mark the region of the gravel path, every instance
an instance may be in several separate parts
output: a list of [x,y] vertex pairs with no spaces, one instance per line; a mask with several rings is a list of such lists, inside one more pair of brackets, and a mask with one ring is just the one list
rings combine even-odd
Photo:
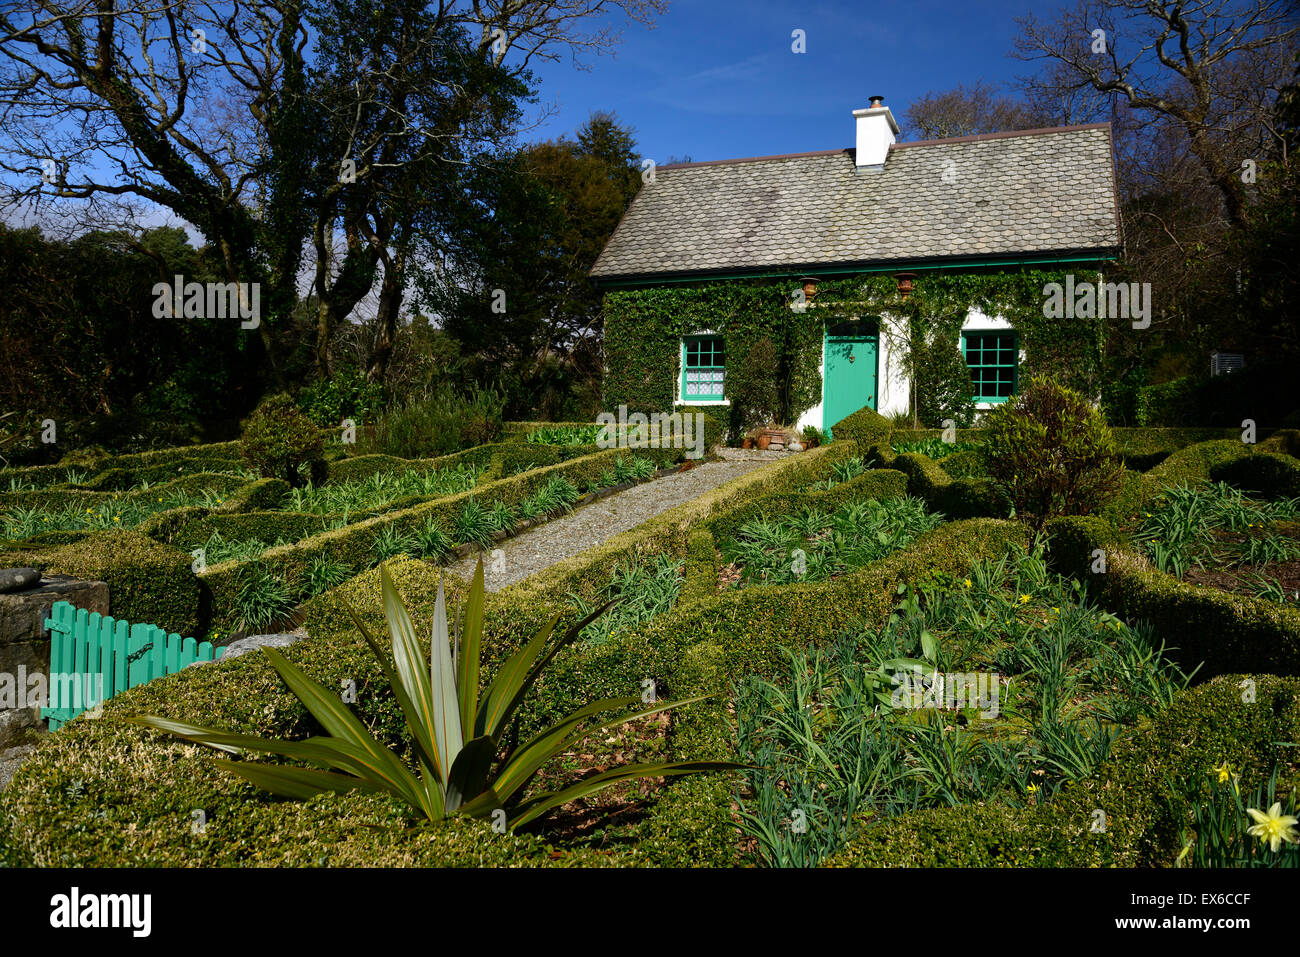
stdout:
[[[497,591],[628,530],[673,507],[702,495],[724,483],[784,457],[784,453],[721,449],[722,461],[705,463],[692,469],[639,485],[584,506],[571,513],[497,544],[504,554],[504,561],[493,561],[489,553],[483,557],[486,591]],[[478,555],[471,555],[450,566],[467,581],[474,571]]]

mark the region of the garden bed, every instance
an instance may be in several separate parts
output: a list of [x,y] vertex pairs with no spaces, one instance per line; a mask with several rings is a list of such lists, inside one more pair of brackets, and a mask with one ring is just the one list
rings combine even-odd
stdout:
[[[624,789],[564,810],[534,834],[496,834],[486,822],[460,819],[435,827],[409,827],[391,800],[354,793],[278,802],[210,766],[198,749],[115,720],[144,711],[259,734],[304,737],[320,731],[260,654],[171,676],[112,699],[101,721],[78,719],[50,737],[0,798],[0,863],[36,865],[291,865],[730,866],[758,863],[861,865],[1172,865],[1185,844],[1212,769],[1227,762],[1251,791],[1273,772],[1286,801],[1297,786],[1296,755],[1277,745],[1300,735],[1300,684],[1282,676],[1300,670],[1300,614],[1281,604],[1190,585],[1152,566],[1117,527],[1097,517],[1051,522],[1046,556],[1032,554],[1025,525],[1005,520],[987,480],[953,477],[929,456],[893,452],[887,428],[865,416],[838,441],[748,474],[484,599],[484,679],[553,615],[568,623],[613,597],[620,604],[556,657],[534,688],[517,730],[522,740],[592,700],[619,696],[714,696],[622,735],[597,735],[544,769],[544,780],[559,781],[633,756],[691,760],[751,759],[772,769],[789,760],[783,776],[719,773]],[[930,515],[952,502],[978,517],[942,522],[819,576],[717,589],[730,548],[765,518],[813,546],[827,516],[897,509],[909,494],[925,502]],[[394,701],[346,609],[379,634],[385,630],[376,572],[370,569],[324,591],[301,608],[308,639],[289,649],[286,657],[328,687],[355,681],[359,720],[400,753],[408,747]],[[900,660],[920,662],[922,706],[934,672],[998,673],[1000,708],[992,720],[958,707],[882,707]],[[408,533],[438,505],[428,502],[268,552],[260,558],[288,579],[314,561],[371,555],[378,522]],[[430,564],[398,557],[388,565],[424,636],[440,575]],[[609,460],[592,455],[493,483],[525,496],[560,470],[604,468]],[[1183,456],[1204,473],[1243,454],[1226,448]],[[798,757],[810,742],[843,759],[824,766]],[[848,523],[849,536],[895,532],[874,521]],[[207,813],[207,835],[198,839],[187,826],[196,807]],[[448,598],[454,609],[466,586],[449,577]],[[807,723],[803,737],[782,731],[782,721]],[[1091,571],[1098,548],[1107,554],[1105,573]],[[1243,701],[1242,675],[1250,675],[1256,697]],[[757,537],[754,569],[771,557]],[[796,809],[813,828],[793,830]],[[793,547],[785,534],[771,554]]]

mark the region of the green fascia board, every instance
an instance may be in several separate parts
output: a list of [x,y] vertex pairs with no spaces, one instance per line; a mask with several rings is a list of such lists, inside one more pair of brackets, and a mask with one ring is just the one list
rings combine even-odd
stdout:
[[981,259],[954,259],[919,261],[900,261],[887,264],[871,263],[786,269],[775,271],[757,269],[751,270],[681,273],[659,276],[631,276],[606,279],[593,278],[593,284],[602,288],[616,288],[673,285],[684,283],[767,278],[801,278],[813,276],[849,276],[862,273],[965,269],[1072,263],[1091,263],[1097,266],[1116,261],[1117,250],[1109,250],[1088,255],[1044,257],[1000,257]]

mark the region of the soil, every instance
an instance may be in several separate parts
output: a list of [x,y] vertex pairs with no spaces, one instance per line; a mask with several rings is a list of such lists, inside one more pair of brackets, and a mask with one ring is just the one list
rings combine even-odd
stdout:
[[[1289,601],[1300,601],[1300,559],[1284,562],[1271,562],[1261,565],[1233,565],[1223,564],[1193,565],[1183,577],[1184,581],[1196,585],[1215,588],[1232,593],[1256,596],[1259,591],[1259,575],[1264,576],[1277,582],[1285,592]],[[1224,530],[1215,533],[1216,545],[1224,547],[1224,551],[1234,551],[1250,537],[1245,532]],[[1300,542],[1300,524],[1293,522],[1277,522],[1269,532]]]
[[[666,747],[671,718],[670,712],[661,712],[600,733],[600,737],[578,742],[582,750],[566,751],[537,775],[537,790],[560,790],[605,770],[626,764],[659,760]],[[546,833],[557,845],[584,840],[596,846],[620,840],[607,832],[607,828],[632,823],[645,817],[654,794],[664,784],[665,778],[642,778],[616,784],[556,809],[546,817]]]

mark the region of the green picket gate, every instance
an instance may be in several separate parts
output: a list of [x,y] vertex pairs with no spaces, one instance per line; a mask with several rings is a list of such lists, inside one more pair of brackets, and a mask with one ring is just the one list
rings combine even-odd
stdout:
[[54,604],[45,625],[51,631],[51,653],[48,704],[41,712],[51,731],[121,692],[167,674],[174,673],[196,661],[212,661],[221,656],[224,648],[215,651],[211,643],[167,633],[153,624],[132,624],[60,601]]

